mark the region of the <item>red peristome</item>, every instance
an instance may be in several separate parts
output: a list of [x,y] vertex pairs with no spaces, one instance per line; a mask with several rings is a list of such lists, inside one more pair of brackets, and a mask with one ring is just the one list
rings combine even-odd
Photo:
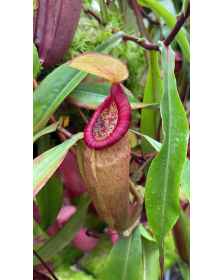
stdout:
[[[84,131],[84,140],[87,146],[96,150],[104,149],[113,145],[121,139],[129,129],[131,122],[132,113],[130,104],[126,95],[121,87],[120,83],[114,83],[111,85],[110,94],[100,106],[94,114]],[[106,138],[101,140],[97,140],[96,138],[104,138],[103,135],[107,135],[108,133],[105,128],[110,122],[110,118],[105,119],[104,110],[110,110],[112,109],[114,110],[112,116],[112,122],[114,127],[112,132]],[[101,122],[97,120],[103,115]],[[116,108],[112,105],[114,101]],[[101,127],[96,128],[96,124]],[[115,114],[116,110],[118,115]],[[96,134],[96,129],[98,131]],[[100,134],[98,133],[100,129]]]

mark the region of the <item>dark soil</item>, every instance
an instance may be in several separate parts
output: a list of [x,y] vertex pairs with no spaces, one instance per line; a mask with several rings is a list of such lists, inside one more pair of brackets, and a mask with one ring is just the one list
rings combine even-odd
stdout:
[[176,263],[171,269],[170,280],[183,280],[183,278],[179,267]]

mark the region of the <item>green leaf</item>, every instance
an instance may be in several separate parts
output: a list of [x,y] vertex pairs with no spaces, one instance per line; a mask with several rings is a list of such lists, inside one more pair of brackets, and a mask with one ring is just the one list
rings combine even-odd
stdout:
[[33,164],[33,195],[35,196],[45,184],[60,165],[67,153],[69,148],[74,145],[77,141],[83,138],[83,133],[79,133],[75,135],[74,135],[72,139],[70,139],[59,145],[51,149],[34,159]]
[[161,255],[163,254],[162,246],[162,242],[164,238],[172,228],[179,216],[179,189],[181,177],[186,157],[189,132],[188,124],[185,112],[179,97],[176,87],[176,82],[174,74],[174,68],[175,54],[170,47],[166,47],[162,42],[159,42],[159,46],[161,51],[163,68],[164,72],[163,79],[163,88],[164,92],[161,102],[161,113],[163,124],[164,140],[160,150],[150,166],[146,181],[145,194],[145,201],[147,217],[156,239]]
[[[111,83],[110,82],[106,83],[95,83],[81,82],[69,95],[65,100],[72,104],[86,109],[97,110],[97,109],[108,96],[109,96],[110,92]],[[129,101],[132,108],[132,109],[136,109],[146,107],[147,110],[159,110],[159,104],[152,104],[142,103],[136,99],[133,95],[128,89],[123,86],[122,86],[127,96]]]
[[33,79],[35,79],[35,78],[38,74],[40,70],[41,64],[39,60],[39,58],[37,50],[34,44],[33,45]]
[[140,136],[144,138],[158,151],[160,151],[160,150],[162,146],[163,145],[159,142],[153,139],[146,135],[144,135],[134,130],[130,129],[129,129],[130,131],[135,133]]
[[[83,225],[88,207],[91,201],[91,199],[87,194],[83,194],[83,198],[85,198],[85,202],[78,209],[76,213],[72,216],[70,218],[64,226],[38,251],[38,253],[42,259],[46,262],[52,258],[66,246],[77,234],[80,230]],[[39,264],[40,262],[34,255],[33,261],[33,265]]]
[[146,239],[151,240],[149,241],[154,241],[155,243],[155,240],[148,232],[141,223],[140,225],[139,223],[139,228],[141,236],[142,236]]
[[[148,7],[148,4],[152,10],[157,14],[163,18],[167,25],[170,29],[171,30],[174,26],[176,24],[176,20],[172,14],[165,8],[160,4],[157,2],[153,0],[138,0],[138,3],[144,6]],[[190,48],[189,43],[186,38],[182,29],[180,29],[175,38],[183,51],[189,62],[190,62]]]
[[190,224],[182,208],[180,206],[180,217],[179,217],[181,225],[184,235],[184,237],[187,249],[188,257],[189,261],[190,259]]
[[46,134],[42,136],[38,139],[36,145],[37,143],[38,149],[38,156],[42,154],[51,148],[52,148],[50,144],[50,135],[48,134]]
[[41,220],[40,225],[43,231],[46,231],[49,227],[53,225],[57,217],[62,205],[63,199],[63,189],[62,180],[59,172],[56,170],[55,172],[43,187],[38,193],[36,197],[37,204],[40,212]]
[[[53,175],[51,177],[46,183],[36,196],[36,200],[40,213],[41,218],[41,222],[40,225],[43,231],[46,231],[49,227],[53,225],[61,208],[63,200],[63,187],[61,177],[58,168]],[[47,134],[38,139],[37,143],[38,147],[38,155],[42,154],[48,150],[49,150],[50,146],[50,136],[51,135]]]
[[185,16],[187,8],[189,1],[190,0],[184,0],[182,9]]
[[[87,73],[68,66],[65,64],[56,69],[45,78],[40,84],[34,92],[33,103],[33,125],[34,133],[36,133],[42,129],[59,106],[62,102],[67,96],[82,80],[87,74]],[[123,32],[119,32],[113,37],[109,40],[100,46],[91,51],[96,52],[101,52],[106,54],[115,46],[120,43],[122,36]]]
[[139,225],[131,234],[131,235],[125,238],[121,236],[114,245],[107,258],[101,273],[99,280],[143,280],[143,272],[142,253],[141,234],[140,236]]
[[[175,17],[176,15],[176,11],[174,3],[175,0],[174,1],[172,0],[164,0],[166,1],[162,0],[155,0],[158,2],[167,10]],[[183,0],[179,0],[181,1]]]
[[[190,203],[190,162],[186,157],[185,162],[185,163],[181,178],[181,184]],[[160,151],[162,144],[149,137],[138,132],[130,129],[129,130],[139,135],[144,138],[158,151]],[[134,177],[131,179],[134,179],[135,175]]]
[[[149,104],[154,103],[158,103],[160,104],[162,96],[163,90],[162,82],[159,69],[157,53],[156,51],[149,51],[149,71],[146,85],[143,98],[143,103],[147,103]],[[141,116],[141,120],[140,129],[141,133],[146,135],[158,141],[158,135],[160,120],[160,112],[154,112],[142,109]],[[141,142],[142,151],[146,154],[152,153],[155,149],[147,143],[149,142],[143,138]]]
[[100,9],[102,22],[103,24],[107,25],[107,24],[109,20],[109,16],[105,0],[99,0]]
[[186,157],[185,162],[184,168],[183,170],[181,180],[181,184],[186,195],[190,203],[190,162]]
[[60,122],[56,122],[44,128],[33,136],[33,143],[40,137],[48,133],[50,133],[56,131],[57,127],[59,123]]
[[149,280],[147,279],[154,280],[158,280],[159,268],[159,251],[157,245],[154,241],[150,241],[147,239],[143,237],[142,236],[143,255],[143,280]]

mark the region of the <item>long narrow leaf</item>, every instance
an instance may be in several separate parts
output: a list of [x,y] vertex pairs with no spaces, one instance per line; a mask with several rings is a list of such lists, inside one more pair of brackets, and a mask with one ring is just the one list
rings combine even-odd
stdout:
[[107,24],[109,20],[109,16],[105,0],[99,0],[100,9],[101,15],[102,23],[106,25]]
[[[41,219],[40,221],[40,225],[43,231],[46,231],[49,227],[53,225],[61,208],[63,200],[63,189],[62,180],[58,168],[46,183],[37,194],[36,196],[36,200],[39,210]],[[42,154],[48,150],[49,150],[50,146],[50,137],[48,133],[40,138],[39,138],[37,142],[38,148],[38,155]]]
[[[161,16],[166,23],[169,28],[172,29],[176,23],[176,20],[172,14],[165,8],[162,5],[157,2],[153,0],[138,0],[139,3],[147,7],[147,3],[153,11],[160,16]],[[186,38],[182,29],[178,32],[178,33],[175,38],[183,51],[189,62],[190,62],[190,50],[189,43]]]
[[40,225],[42,230],[45,231],[51,226],[53,225],[57,217],[62,205],[63,199],[63,189],[62,180],[60,174],[58,170],[55,171],[55,172],[46,183],[41,190],[37,193],[36,198],[37,203],[40,213],[41,218]]
[[139,223],[139,228],[141,236],[145,238],[146,239],[151,240],[149,241],[154,241],[155,243],[155,240],[148,232],[141,223],[140,225]]
[[[34,134],[41,130],[46,124],[50,118],[62,102],[67,96],[82,80],[87,74],[87,73],[68,66],[64,64],[56,69],[45,78],[34,92],[33,103],[33,128]],[[123,32],[119,32],[113,37],[109,40],[100,46],[94,49],[93,52],[101,52],[106,54],[115,46],[120,43],[122,36]]]
[[[150,64],[149,71],[146,85],[143,98],[143,103],[158,103],[160,104],[162,96],[163,90],[162,82],[159,69],[158,62],[157,51],[149,51]],[[158,141],[158,135],[160,119],[160,112],[154,112],[142,109],[140,129],[141,133],[146,135]],[[152,153],[154,150],[152,146],[148,144],[148,142],[143,138],[141,143],[142,151],[146,154]]]
[[134,130],[130,129],[129,129],[130,131],[135,133],[140,136],[144,138],[158,151],[161,149],[162,145],[161,143],[153,139],[146,135],[144,135]]
[[147,217],[154,233],[161,255],[163,254],[162,246],[162,242],[177,220],[179,216],[179,189],[181,176],[184,166],[186,156],[189,133],[187,118],[176,88],[176,82],[174,74],[174,66],[175,54],[170,47],[166,47],[162,42],[159,42],[159,46],[161,51],[164,74],[163,79],[163,89],[164,91],[161,103],[161,114],[163,122],[164,141],[161,148],[151,165],[147,176],[145,194],[145,201]]
[[[72,104],[86,109],[97,110],[97,109],[102,103],[110,93],[110,91],[111,83],[93,83],[81,82],[69,95],[65,100]],[[122,86],[127,96],[130,103],[132,109],[144,108],[146,107],[147,111],[150,110],[155,110],[159,111],[159,104],[151,104],[143,103],[135,99],[135,98],[129,90],[123,86]]]
[[35,196],[48,180],[59,166],[63,160],[67,153],[69,148],[74,145],[77,141],[83,138],[83,133],[79,133],[75,135],[74,136],[74,137],[55,147],[42,154],[38,157],[34,159],[33,164],[33,195]]
[[156,242],[152,241],[149,240],[143,237],[142,236],[143,255],[143,280],[158,280],[159,268],[159,251]]
[[[43,260],[47,261],[54,257],[61,250],[75,237],[80,230],[84,222],[87,210],[89,205],[91,201],[91,199],[87,194],[83,194],[83,195],[86,199],[85,201],[80,208],[78,208],[77,212],[73,215],[63,227],[63,228],[54,235],[38,252],[38,253]],[[40,261],[34,256],[33,260],[33,264],[35,265],[40,263]]]
[[33,143],[40,137],[48,133],[50,133],[56,131],[57,127],[59,123],[60,122],[56,122],[44,128],[33,136]]
[[187,8],[189,1],[190,0],[184,0],[182,9],[185,16]]
[[122,235],[116,242],[107,258],[100,276],[98,280],[142,280],[143,278],[142,250],[141,237],[139,230],[139,225],[131,234],[130,236],[125,239]]

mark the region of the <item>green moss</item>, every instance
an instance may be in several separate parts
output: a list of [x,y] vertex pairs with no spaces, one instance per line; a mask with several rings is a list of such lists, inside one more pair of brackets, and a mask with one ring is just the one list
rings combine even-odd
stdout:
[[37,9],[36,4],[36,0],[33,0],[33,17],[34,19],[35,10]]
[[75,248],[72,244],[69,244],[53,258],[52,262],[54,266],[54,272],[57,277],[61,280],[74,280],[72,279],[81,280],[90,280],[97,279],[100,274],[101,270],[108,255],[112,247],[112,245],[108,236],[102,237],[98,246],[96,249],[90,252],[84,253]]
[[56,276],[57,276],[59,280],[75,280],[73,279],[80,280],[93,280],[94,278],[90,275],[86,274],[85,271],[80,270],[79,266],[77,265],[79,261],[83,256],[83,252],[77,249],[70,243],[54,257],[51,261],[53,263],[54,267],[54,272]]
[[84,272],[80,271],[76,271],[70,268],[66,267],[61,267],[61,271],[55,272],[55,274],[59,280],[94,280],[95,278],[93,276],[85,274]]
[[102,237],[99,244],[96,249],[90,252],[89,251],[89,256],[84,260],[82,262],[81,267],[88,271],[88,272],[92,274],[93,274],[97,279],[100,274],[107,257],[110,252],[112,245],[109,237],[108,236]]
[[79,259],[83,256],[83,252],[73,246],[72,243],[70,243],[62,249],[53,259],[53,262],[55,266],[55,268],[56,270],[58,266],[59,267],[63,265],[66,266],[70,266],[72,265]]

